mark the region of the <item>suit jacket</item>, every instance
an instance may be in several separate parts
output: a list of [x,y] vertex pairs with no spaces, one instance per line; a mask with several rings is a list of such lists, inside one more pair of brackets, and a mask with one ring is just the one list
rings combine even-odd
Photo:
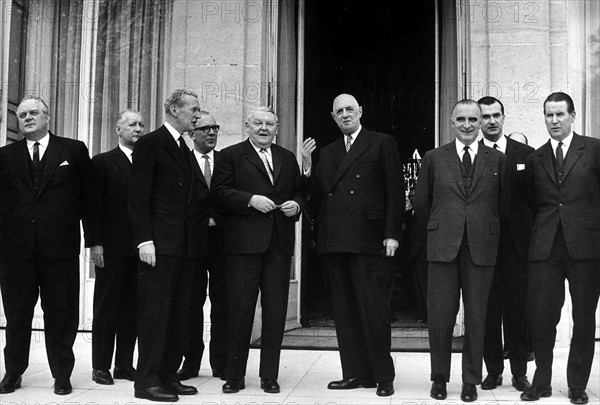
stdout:
[[[30,171],[30,157],[25,139],[0,148],[0,256],[9,260],[28,260],[33,254],[36,246],[41,257],[48,260],[57,260],[77,257],[80,252],[80,220],[88,216],[90,203],[90,192],[93,186],[93,167],[86,147],[83,142],[51,135],[43,158],[45,162],[44,171],[38,193],[34,192]],[[87,232],[87,225],[84,221],[84,228]]]
[[363,128],[354,142],[349,152],[346,153],[343,136],[325,147],[320,152],[319,165],[309,178],[309,186],[314,193],[320,193],[322,200],[319,215],[317,249],[318,253],[341,252],[374,255],[381,254],[383,247],[382,243],[385,238],[402,239],[402,224],[405,205],[405,196],[403,182],[403,170],[396,143],[391,136],[367,130]]
[[290,200],[297,202],[302,210],[306,202],[297,161],[293,153],[275,144],[271,145],[274,185],[270,181],[263,162],[248,139],[221,151],[215,165],[213,180],[215,202],[224,209],[224,229],[225,237],[224,254],[251,254],[264,253],[270,246],[274,226],[277,230],[281,252],[286,255],[293,255],[295,243],[294,225],[300,216],[287,217],[277,209],[271,212],[264,214],[248,206],[251,197],[256,194],[266,196],[277,204]]
[[568,151],[565,157],[562,184],[558,183],[554,173],[553,152],[550,140],[528,157],[526,163],[527,188],[530,192],[530,204],[533,214],[529,254],[529,260],[534,261],[546,260],[550,254],[559,223],[561,224],[569,256],[575,260],[587,260],[600,258],[600,140],[574,134]]
[[531,147],[521,143],[507,137],[506,158],[507,171],[510,173],[511,197],[510,213],[507,220],[503,227],[501,237],[508,237],[512,238],[518,254],[522,259],[526,259],[528,252],[529,238],[531,227],[531,217],[530,208],[527,201],[527,189],[525,171],[525,162],[528,155],[535,150]]
[[118,146],[112,150],[95,156],[92,160],[96,175],[96,185],[93,192],[92,213],[90,220],[90,230],[86,238],[86,247],[102,245],[106,257],[129,257],[136,254],[136,246],[134,245],[128,209],[127,193],[133,165]]
[[[423,159],[418,179],[415,197],[415,209],[419,226],[426,227],[427,249],[427,261],[451,262],[456,258],[462,243],[465,229],[467,233],[470,254],[475,265],[490,266],[495,264],[499,245],[500,225],[507,217],[510,209],[510,178],[506,168],[506,155],[481,144],[474,164],[473,178],[470,192],[466,193],[460,167],[461,163],[456,152],[455,143],[452,142],[426,153]],[[425,232],[417,232],[416,235],[425,235]]]
[[200,169],[190,150],[184,155],[171,134],[164,125],[156,130],[144,136],[137,141],[134,150],[132,175],[128,198],[134,245],[153,240],[157,254],[198,259],[203,258],[206,252],[206,233],[203,228],[208,212],[208,192],[199,187],[198,174]]

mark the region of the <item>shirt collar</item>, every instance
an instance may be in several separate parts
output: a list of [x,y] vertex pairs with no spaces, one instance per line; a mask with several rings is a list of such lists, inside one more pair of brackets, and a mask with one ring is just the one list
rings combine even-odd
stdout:
[[119,149],[121,150],[130,161],[132,161],[132,155],[133,151],[130,149],[120,144],[118,144]]
[[[564,152],[568,151],[570,144],[573,138],[573,132],[571,132],[566,138],[561,141],[563,145],[563,150]],[[552,147],[553,151],[556,151],[557,146],[558,148],[558,142],[560,141],[557,141],[551,137],[550,140]]]
[[252,146],[256,151],[259,155],[261,153],[259,152],[263,149],[266,151],[268,156],[272,155],[271,154],[271,152],[270,147],[266,148],[261,148],[254,145],[250,139],[249,141]]
[[352,143],[356,140],[359,134],[362,129],[362,125],[359,124],[359,126],[357,130],[353,133],[349,135],[344,135],[344,137],[352,136]]
[[204,156],[202,155],[207,155],[209,161],[214,161],[214,149],[206,153],[201,152],[195,149],[194,148],[194,153],[198,155],[200,157]]
[[[461,156],[464,150],[465,145],[456,138],[455,140],[455,144],[456,150],[458,155]],[[478,143],[479,142],[475,141],[470,145],[469,144],[469,148],[473,155],[477,155],[478,151]]]
[[180,137],[181,136],[182,136],[172,125],[165,121],[164,125],[170,133],[176,142],[178,142]]
[[497,143],[498,149],[498,150],[504,153],[506,153],[507,144],[507,140],[505,136],[503,135],[495,142],[489,141],[488,139],[484,137],[482,138],[484,145],[485,145],[493,149],[493,145]]
[[27,148],[29,149],[33,148],[34,144],[38,141],[39,145],[45,149],[48,147],[50,137],[48,132],[46,135],[37,141],[26,140],[27,144]]

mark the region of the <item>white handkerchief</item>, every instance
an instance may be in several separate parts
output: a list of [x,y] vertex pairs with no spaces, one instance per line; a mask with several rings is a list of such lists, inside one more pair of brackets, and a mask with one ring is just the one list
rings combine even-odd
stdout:
[[517,171],[520,171],[525,170],[525,164],[519,164],[515,165],[517,166]]
[[68,161],[64,161],[58,166],[67,166],[69,165]]

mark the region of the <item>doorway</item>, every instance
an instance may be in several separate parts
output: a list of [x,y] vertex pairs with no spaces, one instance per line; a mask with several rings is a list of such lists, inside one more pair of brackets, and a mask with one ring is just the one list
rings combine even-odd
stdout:
[[[434,148],[436,132],[436,1],[404,2],[387,1],[375,3],[362,0],[347,1],[333,0],[305,1],[304,131],[304,136],[315,138],[318,146],[313,158],[318,161],[318,149],[332,142],[340,136],[339,130],[330,115],[333,100],[339,93],[350,93],[356,97],[363,109],[361,122],[364,127],[391,135],[396,139],[403,162],[410,163],[416,149],[421,156],[427,151]],[[330,289],[326,269],[321,269],[315,254],[316,226],[319,200],[310,199],[308,213],[303,224],[301,322],[304,327],[333,327]],[[415,327],[423,317],[418,307],[412,273],[405,258],[400,258],[397,268],[392,306],[395,327]],[[403,254],[408,254],[408,233],[405,239]],[[406,179],[414,179],[414,174],[406,173]],[[410,180],[406,186],[415,186]]]

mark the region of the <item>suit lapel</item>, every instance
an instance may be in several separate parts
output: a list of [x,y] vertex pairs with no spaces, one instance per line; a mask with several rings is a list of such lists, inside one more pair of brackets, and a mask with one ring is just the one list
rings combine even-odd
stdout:
[[280,152],[276,147],[275,149],[272,145],[271,150],[273,165],[273,177],[274,181],[272,182],[276,183],[278,177],[281,172],[281,170],[283,162],[283,158]]
[[583,153],[585,147],[585,143],[583,141],[580,136],[574,133],[569,149],[565,158],[564,168],[563,173],[563,183],[566,178],[571,170],[579,159]]
[[448,144],[444,146],[446,160],[449,167],[462,193],[466,196],[461,172],[460,165],[454,142]]
[[58,141],[54,135],[50,134],[49,142],[48,147],[44,155],[43,159],[46,159],[44,167],[44,172],[41,183],[39,188],[38,195],[41,195],[59,164],[64,163],[59,161],[60,156],[61,158],[62,152],[62,143]]
[[489,158],[489,151],[487,147],[483,145],[480,145],[478,151],[477,155],[474,162],[474,168],[473,181],[471,186],[471,190],[473,190],[479,179],[483,173],[486,165]]
[[547,142],[547,143],[538,149],[535,153],[538,155],[540,163],[551,179],[556,186],[557,184],[554,171],[553,159],[552,161],[553,152],[550,141]]
[[246,159],[252,164],[258,168],[264,175],[267,181],[270,183],[270,180],[267,172],[263,162],[249,140],[247,140],[245,146],[244,154]]
[[25,139],[18,142],[21,142],[21,146],[19,149],[19,154],[16,158],[16,164],[21,175],[25,183],[32,193],[34,192],[30,171],[29,162],[31,159],[27,147],[27,143]]
[[173,137],[167,128],[163,126],[162,129],[162,134],[164,142],[165,142],[166,148],[180,167],[185,174],[187,172],[186,163],[183,156],[180,148],[177,141]]
[[117,146],[113,151],[111,157],[123,175],[125,179],[129,179],[131,173],[132,165],[127,157],[123,151]]
[[342,156],[341,162],[338,168],[331,184],[331,187],[337,183],[356,160],[367,150],[371,147],[371,140],[366,130],[361,130],[358,136],[352,145],[348,153],[346,153],[342,137],[340,140],[339,145],[341,149],[336,144],[332,151],[335,155],[337,155],[333,157],[338,159]]

